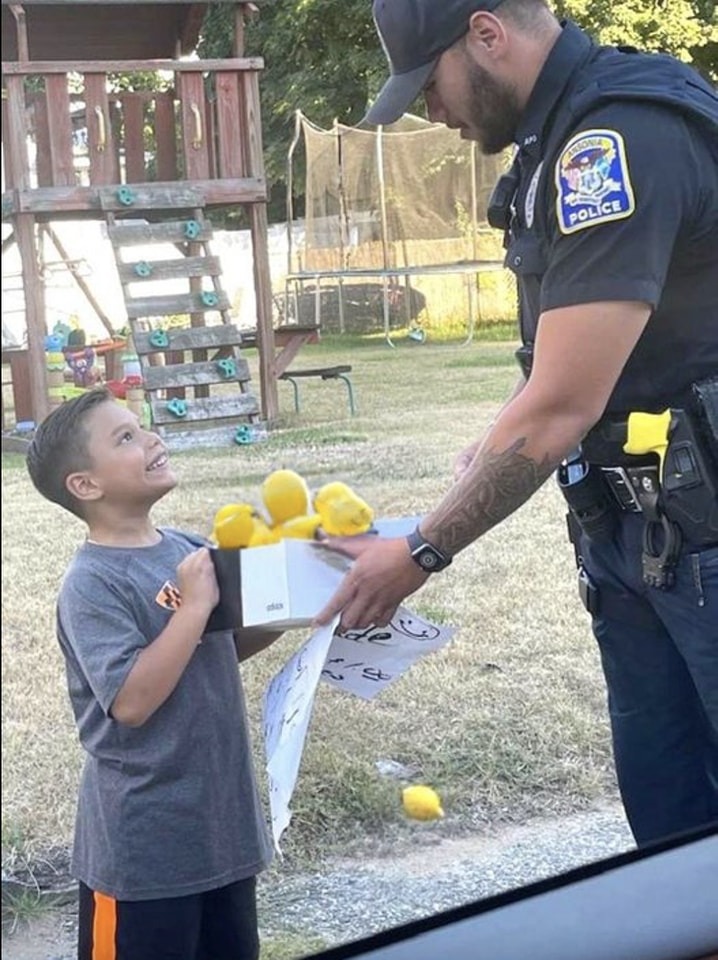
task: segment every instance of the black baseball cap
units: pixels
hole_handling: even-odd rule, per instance
[[[380,92],[377,99],[365,116],[364,122],[375,125],[392,123],[399,119],[426,85],[439,57],[468,31],[468,21],[475,11],[493,11],[502,0],[373,0],[373,14],[376,27],[389,63],[391,75]]]

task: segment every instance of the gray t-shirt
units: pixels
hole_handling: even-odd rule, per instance
[[[58,637],[65,657],[69,691],[82,745],[87,754],[79,794],[73,861],[73,874],[91,888],[122,900],[166,898],[202,893],[257,874],[271,861],[271,846],[255,782],[245,707],[233,637],[229,631],[206,634],[171,695],[140,728],[116,723],[108,711],[139,655],[163,630],[179,600],[175,572],[180,561],[204,542],[177,530],[163,529],[160,543],[146,548],[114,548],[85,543],[77,552],[64,577],[57,609]]]

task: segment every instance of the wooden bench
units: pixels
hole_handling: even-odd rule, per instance
[[[318,377],[324,380],[338,379],[343,381],[346,385],[350,410],[352,415],[356,415],[356,410],[352,385],[349,375],[352,369],[351,365],[339,365],[334,367],[295,369],[286,370],[278,376],[278,380],[284,380],[291,383],[294,391],[294,403],[296,413],[300,412],[299,390],[297,380],[303,378]]]

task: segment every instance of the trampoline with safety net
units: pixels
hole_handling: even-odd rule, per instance
[[[485,217],[490,192],[508,162],[506,156],[482,157],[475,144],[461,139],[458,132],[408,114],[390,126],[366,129],[336,123],[329,129],[320,128],[297,110],[294,137],[288,152],[287,187],[288,258],[285,285],[286,316],[302,323],[314,323],[325,331],[362,332],[374,325],[392,346],[396,330],[403,327],[411,338],[420,341],[426,337],[426,317],[459,316],[467,343],[481,318],[481,277],[489,272],[500,272],[498,296],[513,298],[513,279],[504,270],[500,234],[488,227]],[[295,230],[295,192],[305,194],[304,232]],[[298,183],[298,169],[303,169],[303,183]]]

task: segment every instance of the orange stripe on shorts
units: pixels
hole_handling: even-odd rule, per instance
[[[93,893],[94,902],[92,960],[116,960],[116,931],[117,923],[116,902],[114,898],[98,892]]]

